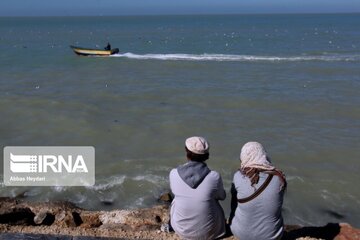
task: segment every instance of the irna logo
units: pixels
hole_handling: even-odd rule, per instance
[[[95,148],[91,146],[8,146],[4,148],[4,162],[3,160],[4,168],[4,182],[5,186],[91,186],[95,184]]]
[[[60,155],[15,155],[10,152],[10,170],[14,173],[46,173],[50,171],[57,173],[61,173],[66,170],[69,173],[76,173],[83,172],[87,173],[88,171],[86,164],[82,155],[73,156],[71,155],[66,156]]]

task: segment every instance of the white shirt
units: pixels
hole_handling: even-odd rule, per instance
[[[175,196],[174,200],[172,201],[170,214],[171,224],[176,233],[184,239],[194,239],[198,240],[203,239],[214,239],[225,234],[225,218],[223,210],[218,201],[219,200],[225,200],[226,195],[220,174],[215,171],[211,171],[204,179],[200,185],[195,190],[186,184],[179,175],[177,169],[173,169],[170,173],[170,186],[171,190]]]
[[[236,203],[237,199],[241,199],[252,195],[265,181],[268,175],[263,173],[259,173],[259,182],[252,187],[249,178],[237,171],[234,175],[233,181],[232,194],[232,211],[235,214],[230,227],[233,235],[242,240],[255,240],[264,239],[271,240],[278,239],[283,234],[283,220],[281,212],[283,202],[284,190],[280,190],[282,183],[278,176],[274,176],[269,184],[263,192],[255,198],[245,203]]]

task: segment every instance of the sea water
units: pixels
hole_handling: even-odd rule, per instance
[[[228,216],[230,205],[230,187],[233,174],[239,167],[239,155],[242,145],[248,141],[259,141],[265,146],[274,164],[286,173],[288,183],[283,214],[287,224],[321,225],[330,222],[346,221],[360,228],[360,190],[358,185],[360,164],[360,14],[309,15],[234,15],[91,17],[6,17],[0,18],[0,146],[94,146],[96,150],[96,184],[91,187],[0,187],[0,196],[22,196],[33,201],[68,200],[88,209],[104,209],[148,207],[154,205],[159,194],[169,189],[168,174],[171,169],[185,162],[184,142],[187,137],[197,135],[205,136],[210,142],[210,158],[207,165],[221,174],[228,196],[222,204]],[[121,52],[111,57],[77,57],[68,45],[104,48],[108,41]]]

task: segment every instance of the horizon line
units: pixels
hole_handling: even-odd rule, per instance
[[[158,13],[150,14],[152,13],[144,14],[121,14],[117,15],[109,14],[110,15],[104,14],[96,14],[98,15],[93,14],[85,15],[87,14],[81,15],[71,15],[73,14],[65,15],[0,15],[0,17],[130,17],[134,16],[132,17],[159,16],[196,16],[203,15],[201,16],[212,15],[214,16],[219,15],[217,16],[226,15],[324,15],[347,14],[360,14],[360,11],[356,11],[352,12],[278,12],[270,13],[266,12],[262,13],[180,13],[174,14]]]

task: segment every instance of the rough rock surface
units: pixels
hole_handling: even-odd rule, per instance
[[[131,210],[97,211],[89,211],[79,208],[73,204],[68,202],[50,202],[42,203],[21,201],[14,199],[2,198],[0,201],[0,239],[23,239],[29,237],[33,239],[88,239],[100,239],[113,238],[120,239],[179,239],[175,233],[164,233],[159,230],[162,223],[167,223],[169,211],[168,205],[161,205],[150,208]],[[345,223],[330,223],[322,227],[312,227],[286,226],[285,239],[330,239],[341,240],[360,239],[360,230],[356,229]],[[223,239],[236,239],[232,236],[227,236]]]

